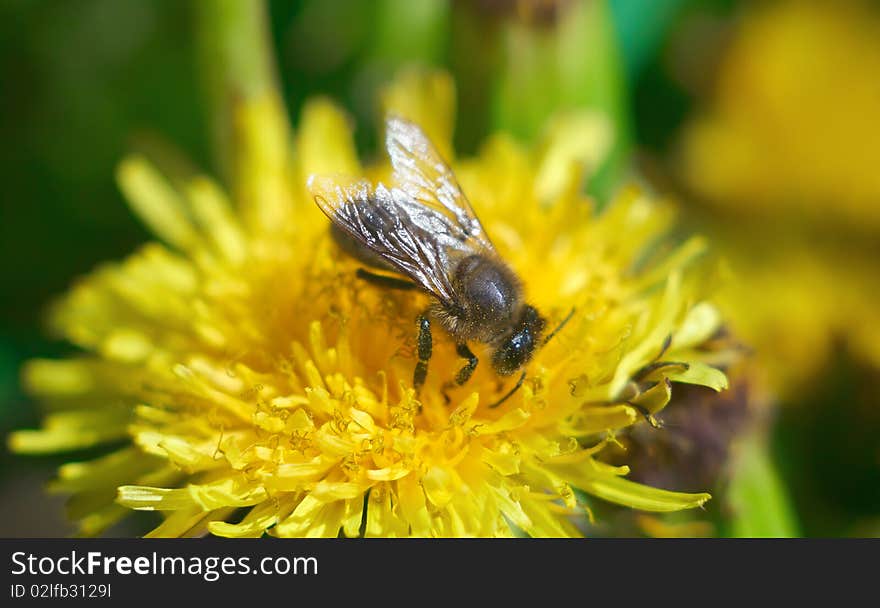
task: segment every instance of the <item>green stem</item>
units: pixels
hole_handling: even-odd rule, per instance
[[[376,22],[371,50],[374,57],[398,66],[413,62],[436,63],[441,60],[448,35],[449,3],[444,0],[375,0],[374,7]]]
[[[589,189],[603,201],[618,187],[628,161],[631,141],[625,78],[610,9],[606,0],[573,2],[557,24],[550,29],[514,22],[504,25],[501,42],[503,58],[499,76],[496,82],[492,111],[493,127],[508,130],[525,139],[532,139],[555,111],[588,108],[604,113],[614,125],[614,143],[607,158],[592,181]]]
[[[735,466],[727,496],[728,503],[733,512],[729,527],[728,535],[735,537],[795,537],[799,535],[795,514],[787,494],[784,483],[778,474],[770,454],[766,439],[757,433],[743,438],[737,449],[734,462]]]
[[[234,127],[234,110],[236,105],[277,91],[276,69],[271,48],[267,12],[263,0],[201,0],[195,4],[200,74],[203,80],[216,164],[219,173],[227,182],[232,181],[235,164]]]

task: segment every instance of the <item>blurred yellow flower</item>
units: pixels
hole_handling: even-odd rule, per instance
[[[52,326],[84,352],[67,360],[32,360],[23,373],[26,386],[49,407],[42,429],[14,433],[10,446],[20,452],[53,452],[122,441],[127,445],[99,459],[62,465],[52,489],[73,494],[71,510],[83,534],[97,534],[132,509],[161,511],[165,519],[150,535],[293,536],[439,536],[579,536],[576,520],[590,510],[575,491],[645,511],[668,511],[700,506],[710,497],[651,488],[625,479],[629,467],[605,464],[597,457],[618,430],[650,420],[669,403],[674,381],[726,389],[713,339],[722,320],[705,295],[708,272],[699,261],[705,243],[696,238],[675,249],[657,245],[672,218],[671,209],[634,190],[625,191],[598,217],[580,191],[594,142],[583,135],[604,132],[594,116],[576,115],[565,129],[552,124],[543,140],[528,148],[502,134],[492,137],[475,158],[452,162],[461,184],[500,251],[526,281],[529,299],[555,324],[574,307],[575,317],[532,359],[524,387],[496,410],[487,407],[507,390],[486,364],[445,404],[441,386],[462,365],[448,336],[436,335],[428,380],[417,399],[412,386],[416,324],[426,298],[381,290],[355,279],[356,263],[340,253],[329,237],[327,221],[304,190],[307,175],[337,173],[388,176],[387,163],[361,168],[345,115],[328,101],[314,99],[303,111],[290,165],[284,170],[283,136],[262,131],[273,126],[271,103],[241,106],[238,124],[257,140],[268,138],[261,153],[242,162],[243,187],[234,206],[216,184],[202,175],[174,185],[143,157],[129,157],[120,166],[118,180],[132,207],[165,243],[150,243],[124,262],[108,264],[78,282],[53,310]],[[446,75],[409,72],[384,91],[384,107],[421,125],[444,154],[451,155],[453,83]]]
[[[687,186],[712,208],[696,214],[728,260],[737,280],[730,280],[720,300],[735,333],[756,348],[755,370],[778,393],[791,398],[810,390],[840,343],[860,360],[880,366],[880,312],[872,296],[880,287],[880,250],[876,236],[880,227],[880,78],[880,13],[867,3],[852,1],[825,3],[788,0],[754,6],[739,23],[719,70],[716,90],[705,111],[683,129],[680,170]]]
[[[686,129],[683,150],[683,170],[691,187],[707,200],[746,212],[792,213],[825,222],[831,220],[860,229],[880,230],[880,123],[877,119],[880,89],[880,15],[875,6],[859,1],[823,2],[788,0],[759,5],[744,17],[720,66],[714,99],[709,108]]]
[[[718,301],[737,336],[748,342],[755,350],[753,376],[778,395],[791,399],[802,396],[816,387],[816,380],[822,377],[830,358],[842,347],[858,361],[880,367],[880,311],[872,294],[880,293],[880,248],[861,249],[816,235],[812,237],[796,232],[788,234],[750,224],[751,228],[709,229],[719,250],[726,252],[735,276],[724,284],[718,294]]]

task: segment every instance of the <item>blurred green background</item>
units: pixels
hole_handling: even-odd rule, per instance
[[[64,355],[70,348],[49,340],[40,322],[47,303],[101,261],[124,257],[149,236],[128,210],[114,182],[115,163],[131,148],[176,148],[198,166],[212,171],[211,133],[193,4],[168,0],[8,0],[0,4],[0,122],[3,202],[0,217],[0,431],[36,426],[39,414],[18,387],[18,368],[26,358]],[[546,79],[517,92],[512,106],[510,88],[544,75],[541,40],[558,34],[558,23],[577,1],[545,2],[527,20],[516,17],[518,2],[417,0],[270,1],[271,29],[282,87],[293,124],[303,100],[319,92],[343,102],[356,120],[358,143],[365,155],[375,151],[375,88],[400,66],[415,60],[449,67],[458,80],[459,110],[456,138],[460,154],[470,152],[487,132],[500,126],[529,137],[546,114],[559,105],[591,105],[606,111],[617,123],[617,147],[592,189],[604,196],[634,165],[662,188],[678,189],[666,165],[678,133],[713,81],[731,31],[745,7],[734,0],[615,0],[597,3],[588,23],[571,33],[575,86]],[[790,497],[800,534],[811,536],[880,535],[880,405],[871,391],[880,377],[874,367],[850,358],[839,348],[831,366],[795,404],[781,404],[771,422],[770,461]],[[11,456],[4,447],[0,457],[0,536],[54,536],[70,532],[63,515],[63,498],[46,496],[41,489],[59,463],[70,459]],[[517,26],[534,33],[533,64],[516,58],[520,46],[505,47],[505,23],[519,19]],[[136,522],[114,531],[122,535],[138,530]]]

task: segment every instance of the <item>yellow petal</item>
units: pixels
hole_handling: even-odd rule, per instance
[[[21,453],[44,453],[88,448],[124,437],[126,433],[126,426],[131,414],[124,410],[86,410],[55,413],[47,416],[44,420],[44,428],[40,430],[24,430],[15,432],[9,435],[8,443],[10,450]]]
[[[659,512],[666,512],[699,507],[711,498],[711,494],[703,493],[685,493],[668,491],[643,485],[615,476],[608,476],[585,480],[577,487],[588,493],[613,503],[641,510]]]
[[[161,460],[145,454],[136,448],[130,447],[87,462],[74,462],[63,465],[58,469],[58,478],[50,483],[50,490],[60,492],[72,492],[119,486],[124,482],[161,466]]]
[[[226,507],[244,507],[262,503],[267,497],[266,489],[254,483],[229,478],[218,482],[202,485],[192,484],[187,488],[192,496],[194,501],[205,510],[209,511]]]
[[[362,496],[357,498],[345,501],[345,506],[342,518],[342,525],[345,536],[351,538],[360,536],[360,530],[363,518],[363,514],[364,500]]]
[[[222,521],[214,521],[209,524],[208,528],[211,533],[218,536],[237,538],[254,538],[262,536],[266,530],[288,515],[298,500],[296,495],[288,494],[277,500],[268,500],[253,508],[239,524],[232,524]]]
[[[336,463],[320,458],[316,458],[310,462],[285,464],[279,465],[275,471],[266,475],[263,480],[266,486],[277,490],[292,491],[301,489],[303,484],[318,478],[328,471]]]
[[[618,396],[632,376],[637,370],[651,361],[661,353],[668,338],[672,334],[675,317],[681,304],[682,274],[680,270],[674,270],[668,276],[661,301],[651,320],[649,332],[623,357],[618,365],[614,378],[609,388],[609,392],[612,397]]]
[[[637,412],[631,406],[623,405],[601,407],[597,406],[586,408],[576,414],[562,426],[566,434],[574,436],[585,436],[613,429],[624,428],[634,423],[638,418]]]
[[[655,414],[662,410],[670,401],[672,394],[671,384],[668,378],[660,381],[637,396],[632,401],[651,414]]]
[[[429,537],[431,529],[430,518],[426,506],[425,494],[416,476],[410,475],[397,481],[397,492],[403,517],[410,525],[412,535],[418,537]]]
[[[676,382],[699,385],[708,387],[716,391],[726,390],[728,387],[728,380],[725,374],[721,371],[702,362],[694,361],[689,363],[688,369],[674,371],[667,376],[671,381]]]
[[[377,490],[371,491],[368,501],[367,522],[365,534],[369,537],[386,537],[390,538],[408,536],[409,529],[405,522],[396,515],[391,500],[391,492],[382,487]]]
[[[187,488],[174,489],[124,485],[118,488],[117,502],[122,505],[135,510],[148,510],[173,511],[185,509],[190,511],[197,506],[192,495]]]
[[[154,347],[148,336],[139,331],[120,327],[112,330],[104,339],[99,348],[101,353],[105,358],[131,364],[140,362],[147,358],[153,351]]]
[[[368,487],[359,483],[349,482],[337,482],[321,481],[315,486],[310,495],[323,502],[333,502],[339,500],[352,499],[364,495]]]
[[[390,85],[383,90],[381,95],[382,107],[385,114],[395,114],[419,125],[437,149],[443,159],[448,163],[452,161],[453,155],[452,139],[455,109],[455,88],[453,80],[446,71],[431,71],[419,68],[408,68],[401,72]]]
[[[144,536],[148,538],[170,538],[192,536],[194,532],[197,533],[201,530],[202,525],[213,519],[212,514],[203,512],[197,507],[188,508],[173,512],[156,528]]]
[[[487,449],[482,452],[481,457],[484,462],[502,475],[507,476],[513,475],[519,472],[521,459],[520,455],[511,451],[495,451]]]
[[[532,415],[519,407],[505,414],[497,420],[492,422],[478,422],[472,426],[472,432],[479,435],[500,433],[518,428],[524,425]]]
[[[133,156],[121,161],[117,171],[117,181],[131,208],[150,229],[155,234],[166,242],[181,249],[186,249],[196,244],[198,240],[197,235],[186,213],[185,203],[167,180],[142,156]]]
[[[290,182],[289,126],[287,122],[284,108],[278,95],[271,91],[261,96],[249,98],[234,105],[235,144],[239,147],[239,153],[234,156],[238,164],[235,168],[236,186],[235,199],[250,231],[267,234],[283,231],[291,226],[294,198]]]
[[[32,392],[37,395],[50,395],[60,397],[77,395],[89,393],[99,381],[95,362],[81,359],[57,360],[35,359],[27,362],[22,369],[22,383]]]
[[[426,495],[429,501],[436,507],[442,509],[450,502],[455,494],[458,485],[453,474],[443,467],[435,466],[430,468],[423,478],[422,483]]]
[[[204,232],[228,261],[234,264],[239,264],[244,261],[248,250],[247,240],[228,200],[226,195],[215,182],[205,177],[197,177],[190,181],[186,190],[194,214]]]
[[[304,536],[311,523],[325,505],[325,503],[312,496],[306,495],[294,510],[292,514],[280,523],[273,529],[272,533],[281,537],[295,537]]]
[[[581,188],[584,176],[593,172],[599,165],[609,150],[613,137],[613,129],[610,121],[604,115],[592,112],[581,111],[554,117],[547,126],[539,146],[539,156],[537,173],[535,177],[535,193],[542,202],[547,203],[555,201],[560,195],[573,188],[577,190]]]
[[[678,349],[688,348],[699,344],[710,338],[720,328],[722,320],[719,310],[709,302],[701,302],[692,308],[674,335],[671,348]]]
[[[354,176],[361,174],[361,167],[357,155],[352,134],[351,120],[340,107],[326,99],[318,98],[308,102],[303,106],[297,137],[297,163],[304,182],[311,175],[332,175],[337,174]]]
[[[564,519],[557,516],[549,507],[549,503],[541,501],[528,500],[523,502],[523,508],[529,518],[530,524],[524,529],[530,536],[542,538],[569,538],[582,536],[572,524]]]

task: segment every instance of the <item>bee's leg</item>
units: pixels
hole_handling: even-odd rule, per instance
[[[400,278],[372,273],[362,268],[358,268],[356,272],[356,276],[361,279],[383,288],[399,290],[413,290],[418,287],[413,283]]]
[[[419,332],[417,340],[418,362],[414,370],[413,385],[418,394],[426,379],[428,362],[432,355],[432,338],[430,322],[429,318],[423,314],[418,317]]]
[[[467,359],[467,363],[458,372],[455,379],[455,384],[462,386],[469,380],[476,368],[479,361],[476,355],[474,355],[466,344],[462,343],[457,345],[457,354],[462,358]]]
[[[457,344],[457,354],[462,358],[467,359],[467,363],[460,369],[455,378],[454,382],[446,382],[443,387],[443,394],[447,404],[451,401],[445,391],[454,386],[461,386],[468,382],[478,364],[479,360],[477,356],[472,353],[466,343]]]

